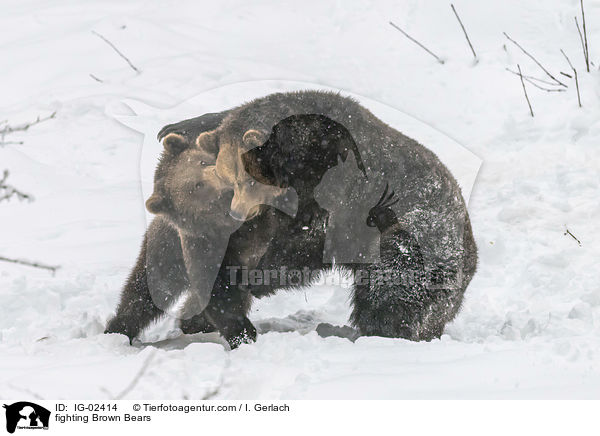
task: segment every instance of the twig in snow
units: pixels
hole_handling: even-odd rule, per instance
[[[112,399],[119,400],[125,397],[137,384],[147,370],[156,353],[156,349],[151,352],[151,353],[146,359],[130,383],[124,388],[122,392],[121,392]]]
[[[394,23],[390,21],[389,24],[393,27],[397,29],[399,31],[410,40],[412,41],[423,49],[437,60],[440,64],[444,64],[443,60],[428,49],[422,44],[418,41],[409,35],[403,30],[395,24]]]
[[[213,389],[208,391],[201,399],[202,400],[208,400],[212,399],[220,393],[221,388],[224,383],[224,379],[221,379],[218,385]]]
[[[580,38],[585,59],[587,72],[590,72],[589,51],[588,46],[586,26],[584,8],[583,4],[583,0],[580,1],[582,16],[583,36],[580,28],[578,22],[577,17],[575,17],[575,21]]]
[[[2,178],[0,178],[0,203],[4,200],[9,200],[15,195],[20,201],[24,200],[33,201],[33,197],[29,194],[24,193],[12,186],[7,184],[6,182],[10,173],[9,170],[5,169]]]
[[[526,81],[537,88],[546,92],[563,92],[566,90],[562,88],[553,88],[555,89],[550,88],[546,88],[537,84],[533,81],[531,79],[525,78],[523,79]]]
[[[527,75],[522,75],[525,80],[529,79],[529,80],[533,81],[552,86],[558,86],[556,83],[552,82],[542,79],[537,78],[533,76]],[[507,71],[513,74],[518,76],[519,74],[518,72],[514,71],[509,68],[506,68]]]
[[[7,125],[0,130],[0,140],[3,140],[6,135],[18,131],[26,131],[32,126],[51,119],[55,118],[56,114],[56,111],[50,115],[41,119],[39,115],[35,121],[27,123],[21,125],[13,126]],[[7,123],[6,122],[0,123],[1,124]]]
[[[21,141],[0,141],[0,147],[2,147],[6,145],[21,145],[25,142]]]
[[[582,246],[582,244],[580,240],[576,237],[567,229],[566,230],[564,234],[565,235],[569,235],[577,242],[579,246]]]
[[[509,37],[509,35],[505,32],[503,32],[503,33],[507,39],[517,46],[521,51],[529,57],[545,72],[547,76],[551,78],[555,83],[556,84],[564,87],[567,88],[568,86],[554,77],[547,69],[543,67],[539,61],[528,52],[519,44],[516,41]]]
[[[475,51],[472,45],[466,30],[455,8],[453,4],[451,4],[451,7],[462,29],[467,41],[475,59],[476,60],[477,60],[477,56]]]
[[[587,70],[589,73],[589,61],[586,49],[585,41],[583,36],[578,22],[577,17],[574,17],[577,29],[580,39],[581,43]]]
[[[580,93],[578,81],[578,75],[576,70],[572,64],[570,60],[566,54],[561,48],[560,50],[561,52],[567,61],[573,72],[575,79],[577,94],[579,107],[582,107],[580,95]]]
[[[8,258],[0,255],[0,261],[17,264],[51,271],[53,276],[60,267],[61,266],[53,266],[44,264],[37,262],[28,261],[23,259],[18,259]]]
[[[561,71],[560,74],[561,74],[566,77],[570,79],[572,79],[570,78],[574,77],[569,74]]]
[[[6,385],[11,388],[17,390],[18,390],[36,399],[41,400],[46,399],[35,392],[27,388],[16,386],[11,383],[12,382],[7,382]]]
[[[524,82],[522,73],[521,72],[520,66],[518,63],[517,65],[519,73],[519,77],[520,77],[526,100],[528,104],[530,112],[532,117],[534,117],[534,114],[529,100]]]
[[[96,35],[107,43],[119,56],[123,58],[136,73],[140,74],[142,72],[137,68],[133,65],[133,64],[116,46],[110,41],[102,35],[97,32],[92,30],[92,33]]]
[[[212,399],[220,393],[221,389],[225,383],[225,374],[231,364],[231,359],[229,354],[227,354],[225,364],[221,373],[217,386],[203,395],[202,400],[208,400]]]
[[[100,79],[94,75],[90,73],[89,76],[96,81],[100,83],[103,83],[103,80]]]
[[[526,81],[539,89],[543,90],[547,92],[563,92],[566,90],[562,88],[546,88],[536,83],[535,80],[536,80],[542,83],[546,83],[553,86],[557,86],[555,84],[551,83],[549,83],[540,79],[537,79],[533,77],[525,75],[522,75],[523,79]],[[519,73],[512,70],[508,68],[505,70],[515,75],[520,76]]]

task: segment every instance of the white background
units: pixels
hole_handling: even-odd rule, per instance
[[[199,2],[115,1],[87,2],[4,1],[0,22],[0,118],[14,125],[57,111],[57,118],[5,138],[25,142],[0,148],[0,169],[11,169],[10,183],[35,196],[35,202],[0,202],[0,255],[25,258],[62,266],[54,278],[44,271],[0,263],[0,395],[13,398],[111,398],[125,392],[125,398],[201,398],[216,388],[216,399],[312,399],[597,398],[600,394],[600,321],[599,248],[600,88],[597,63],[590,74],[583,71],[583,58],[573,18],[580,11],[577,0],[455,2],[480,58],[476,65],[448,3],[440,1],[324,2],[211,1]],[[170,319],[152,327],[141,339],[156,345],[131,347],[123,336],[102,334],[106,321],[117,305],[120,289],[136,257],[146,224],[140,180],[141,134],[123,126],[110,115],[113,103],[132,98],[166,110],[204,91],[241,82],[270,79],[309,82],[357,94],[412,115],[461,144],[484,161],[468,204],[480,256],[478,271],[468,290],[462,311],[440,340],[420,343],[380,338],[361,338],[354,344],[339,338],[322,339],[312,330],[317,321],[343,323],[348,313],[347,288],[328,286],[279,295],[255,305],[251,317],[260,330],[294,330],[260,334],[258,342],[227,353],[216,336],[179,338]],[[544,72],[501,35],[506,31],[570,86],[566,92],[546,92],[527,85],[535,116],[530,116],[519,79],[505,70],[519,63],[526,74],[544,78]],[[600,2],[587,0],[588,40],[592,59],[600,61]],[[564,48],[579,71],[583,108],[578,108],[574,84],[559,71],[570,72],[558,48]],[[447,61],[443,66],[389,25],[391,19]],[[137,75],[92,29],[110,39],[142,72]],[[125,389],[147,361],[147,368],[131,390]],[[565,233],[565,226],[583,242],[581,246]]]
[[[120,415],[150,416],[151,422],[92,422],[92,412],[76,412],[81,416],[88,416],[88,424],[81,421],[61,423],[55,421],[57,413],[64,415],[64,412],[55,412],[56,404],[66,405],[72,413],[76,403],[83,407],[94,406],[94,403],[72,401],[39,401],[40,405],[51,411],[48,434],[72,435],[139,434],[151,435],[180,434],[187,432],[203,433],[215,431],[231,434],[241,433],[250,435],[279,434],[301,435],[312,434],[375,434],[380,435],[404,433],[411,434],[488,435],[563,434],[596,435],[594,416],[598,402],[570,401],[540,402],[528,401],[489,401],[485,402],[465,401],[279,401],[272,402],[222,401],[203,402],[207,406],[234,407],[239,411],[195,412],[144,412],[144,402],[156,406],[188,406],[192,404],[198,406],[202,402],[184,401],[125,401],[109,402],[118,406],[118,412],[97,412],[98,416]],[[259,412],[254,409],[256,403],[263,407],[288,405],[290,412]],[[31,430],[17,429],[15,434],[29,434]],[[139,404],[143,411],[133,413],[133,406]],[[5,422],[2,416],[0,425],[4,426]]]

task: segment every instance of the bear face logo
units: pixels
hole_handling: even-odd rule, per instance
[[[14,433],[16,429],[48,429],[49,425],[50,411],[43,407],[34,403],[22,401],[24,402],[17,402],[10,405],[4,405],[6,418],[6,428],[8,433]]]

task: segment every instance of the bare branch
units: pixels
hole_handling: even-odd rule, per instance
[[[528,75],[523,75],[524,79],[531,79],[529,80],[553,86],[558,86],[556,83],[541,79]],[[506,70],[518,76],[519,74],[518,72],[514,71],[509,68],[506,68]]]
[[[577,242],[579,246],[582,246],[582,244],[580,240],[576,237],[567,229],[566,230],[564,234],[565,235],[569,235]]]
[[[526,81],[537,88],[546,92],[565,92],[565,89],[563,88],[553,88],[555,89],[550,88],[546,88],[542,86],[539,85],[530,79],[528,78],[524,78],[525,82]]]
[[[156,348],[151,353],[142,364],[142,365],[130,383],[124,388],[122,392],[115,396],[113,399],[118,400],[123,399],[137,384],[147,370],[156,353]]]
[[[92,30],[92,33],[96,35],[107,43],[119,56],[123,58],[136,73],[139,74],[142,72],[136,67],[133,64],[116,46],[110,41],[102,35],[97,32]]]
[[[519,73],[519,77],[520,77],[523,89],[529,108],[530,112],[532,117],[534,117],[534,114],[529,100],[524,82],[522,73],[519,64],[517,64],[518,69]]]
[[[572,64],[570,60],[566,54],[561,48],[560,50],[561,52],[567,61],[572,70],[574,74],[576,86],[578,101],[579,107],[582,107],[580,95],[580,93],[578,81],[578,75],[576,70]]]
[[[3,172],[3,176],[0,180],[0,203],[4,200],[9,200],[15,195],[20,201],[24,200],[33,201],[33,197],[29,194],[24,193],[12,186],[7,184],[6,182],[10,173],[6,168]]]
[[[0,131],[0,146],[11,144],[22,144],[22,141],[4,141],[4,137],[8,134],[18,131],[26,131],[32,126],[55,117],[56,112],[44,118],[38,116],[35,121],[15,126],[10,126],[7,120],[0,122],[3,127]],[[33,196],[25,193],[6,183],[10,172],[5,168],[0,179],[0,202],[5,200],[8,201],[14,196],[21,200],[33,201]],[[53,266],[31,261],[0,256],[0,261],[48,270],[54,275],[59,266]]]
[[[584,60],[587,66],[588,60],[585,46],[585,42],[578,22],[577,17],[574,17],[575,22],[576,26],[579,36],[581,44],[584,57]]]
[[[98,82],[103,83],[103,80],[100,79],[94,75],[90,73],[89,76],[93,79]]]
[[[507,39],[517,46],[520,50],[534,61],[555,83],[556,84],[564,87],[567,88],[568,86],[554,77],[548,70],[543,67],[539,61],[529,53],[520,45],[514,40],[508,36],[507,32],[503,32],[503,33]]]
[[[0,147],[2,147],[6,145],[21,145],[25,142],[21,141],[0,141]]]
[[[557,86],[556,84],[550,83],[540,79],[533,77],[525,75],[523,75],[523,79],[534,86],[538,88],[547,92],[563,92],[566,90],[562,88],[546,88],[535,82],[538,81],[542,83],[545,83],[552,86]],[[505,70],[515,75],[519,76],[519,73],[512,70],[508,68]]]
[[[475,51],[472,45],[466,30],[455,8],[453,4],[451,4],[451,7],[462,29],[467,41],[475,59],[476,60],[477,60],[477,56]]]
[[[0,255],[0,261],[17,264],[36,268],[43,269],[51,271],[53,276],[60,267],[61,266],[53,266],[31,261],[20,259],[8,258]]]
[[[55,118],[56,114],[56,111],[50,115],[41,119],[39,115],[35,121],[26,123],[21,125],[13,126],[7,125],[0,130],[0,138],[3,139],[8,134],[18,131],[26,131],[32,126],[51,119]],[[0,124],[6,124],[6,120],[4,122]]]
[[[412,41],[423,49],[437,60],[440,64],[444,64],[444,61],[428,49],[422,44],[420,42],[413,38],[404,31],[399,27],[392,22],[391,21],[388,23],[399,31],[410,40]]]
[[[201,399],[202,400],[208,400],[212,399],[220,393],[221,388],[224,383],[224,379],[221,379],[218,385],[213,389],[208,391]]]
[[[586,62],[587,72],[590,72],[589,53],[586,25],[585,17],[585,13],[583,4],[583,0],[580,0],[582,15],[582,20],[583,30],[585,45],[585,52]]]
[[[7,386],[13,389],[18,390],[30,396],[39,400],[44,400],[45,398],[41,396],[37,393],[27,388],[16,386],[10,382],[6,382]]]
[[[220,393],[221,389],[225,384],[225,373],[229,368],[231,364],[231,359],[229,354],[227,354],[225,364],[222,371],[218,382],[216,387],[210,390],[203,395],[202,400],[207,400],[212,399]]]
[[[560,51],[563,55],[567,61],[569,65],[572,70],[576,70],[575,69],[570,60],[566,54],[561,48]]]

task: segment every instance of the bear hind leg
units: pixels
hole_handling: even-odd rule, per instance
[[[448,300],[443,295],[439,295],[435,298],[413,299],[400,299],[395,296],[391,289],[387,289],[385,293],[375,291],[368,285],[355,285],[352,302],[353,308],[351,319],[352,325],[360,331],[361,335],[368,336],[377,336],[408,339],[414,341],[427,341],[438,338],[442,335],[445,325],[449,320]],[[387,294],[389,298],[382,297]]]

